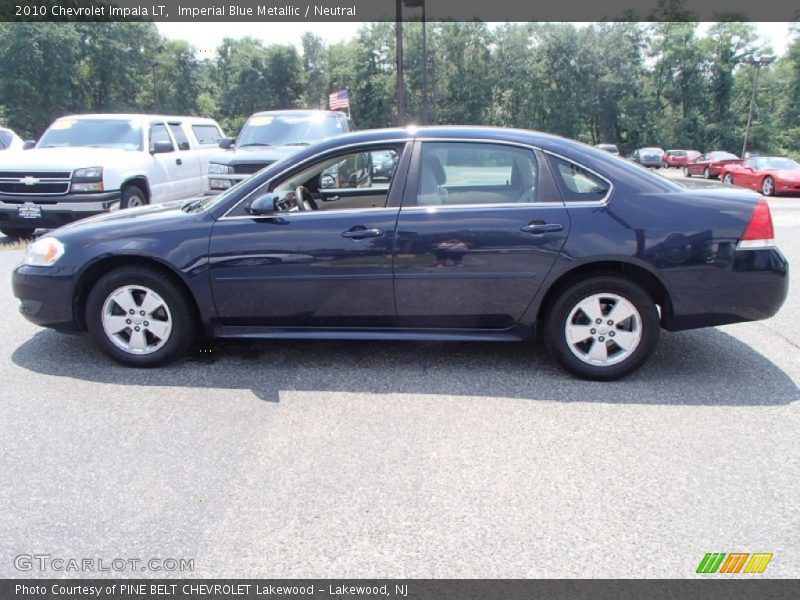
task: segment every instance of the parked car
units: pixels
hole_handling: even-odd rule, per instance
[[[17,136],[15,132],[9,129],[0,127],[0,151],[18,149],[22,149],[23,145],[23,141]]]
[[[684,166],[683,172],[686,177],[690,177],[694,175],[701,175],[706,179],[718,178],[724,165],[734,164],[742,160],[734,154],[723,151],[714,151],[702,155],[698,157],[693,161]]]
[[[721,180],[728,185],[736,185],[750,188],[758,191],[767,196],[783,193],[800,193],[800,163],[789,158],[783,157],[759,157],[749,158],[740,163],[734,163],[723,166],[721,173]]]
[[[395,153],[387,151],[383,151],[381,152],[375,152],[371,154],[372,160],[372,178],[377,179],[382,178],[386,179],[390,178],[396,165],[396,158]]]
[[[782,306],[788,290],[788,264],[775,246],[769,204],[747,190],[691,189],[578,142],[530,131],[471,127],[424,127],[370,131],[345,135],[307,147],[220,195],[117,212],[63,227],[32,244],[11,279],[23,315],[36,324],[59,329],[88,330],[98,346],[114,360],[136,367],[160,365],[184,354],[199,335],[249,339],[326,338],[384,340],[510,341],[531,340],[539,329],[550,352],[565,369],[581,378],[616,380],[640,367],[654,351],[661,327],[673,331],[769,318]],[[394,153],[398,163],[390,180],[341,189],[322,187],[320,179],[331,166],[379,152]]]
[[[127,208],[201,195],[207,187],[208,161],[215,152],[223,131],[212,119],[182,116],[91,114],[64,117],[56,120],[45,132],[32,149],[17,153],[0,164],[0,231],[9,236],[29,236],[38,228],[54,228],[79,219],[118,208]]]
[[[694,160],[702,154],[695,150],[688,150],[672,149],[666,151],[662,159],[662,165],[666,168],[674,167],[679,168],[683,167]]]
[[[596,145],[595,147],[599,148],[608,152],[618,157],[620,154],[618,147],[614,144],[601,143]]]
[[[660,169],[662,164],[662,159],[664,155],[664,151],[660,148],[654,147],[648,147],[646,148],[641,148],[634,151],[631,158],[636,163],[646,167]]]
[[[349,118],[343,113],[335,111],[309,110],[262,111],[251,116],[245,124],[237,139],[225,138],[220,142],[220,147],[227,151],[212,158],[209,168],[210,186],[209,193],[214,194],[229,188],[267,166],[294,154],[304,147],[316,142],[352,131],[353,125]]]

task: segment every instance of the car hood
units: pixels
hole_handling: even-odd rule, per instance
[[[50,234],[60,238],[82,237],[87,234],[94,235],[102,232],[113,238],[131,237],[151,231],[169,231],[175,224],[195,218],[201,213],[193,213],[182,210],[183,206],[192,201],[186,199],[166,203],[119,210],[90,217],[65,225],[55,230]]]
[[[306,146],[301,146],[293,145],[291,146],[250,146],[238,147],[234,149],[213,157],[210,162],[228,165],[243,164],[263,164],[276,162],[297,153]]]
[[[775,176],[781,179],[796,181],[800,180],[800,169],[793,169],[789,170],[779,170],[775,172]]]
[[[82,147],[59,147],[57,148],[35,148],[28,150],[18,150],[10,153],[0,161],[0,168],[29,169],[34,171],[58,168],[68,170],[97,166],[102,166],[111,162],[117,163],[136,156],[137,152],[117,149]]]

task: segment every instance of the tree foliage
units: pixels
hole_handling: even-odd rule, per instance
[[[304,35],[299,46],[267,45],[253,38],[225,39],[213,58],[201,60],[186,42],[163,39],[152,23],[0,23],[0,120],[25,136],[38,136],[55,117],[74,112],[152,111],[213,116],[233,135],[254,111],[294,107],[325,108],[330,91],[349,88],[353,118],[361,129],[422,121],[445,124],[487,124],[543,130],[593,143],[612,142],[626,151],[645,145],[740,151],[756,70],[750,59],[771,49],[759,47],[753,24],[725,20],[712,25],[703,36],[680,0],[661,0],[658,11],[673,17],[656,23],[612,22],[579,26],[567,23],[510,23],[491,28],[482,22],[426,23],[428,98],[423,95],[422,23],[412,21],[404,25],[405,116],[397,118],[395,30],[394,23],[365,23],[353,40],[328,45],[311,33]],[[800,28],[794,25],[787,54],[761,69],[749,147],[760,152],[800,152]]]

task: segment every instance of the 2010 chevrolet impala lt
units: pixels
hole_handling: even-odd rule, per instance
[[[230,338],[303,338],[521,341],[541,335],[552,356],[568,371],[582,378],[610,381],[639,368],[654,351],[661,327],[671,331],[762,319],[775,315],[788,293],[788,264],[775,246],[769,205],[749,191],[689,189],[588,145],[532,131],[471,127],[363,131],[321,142],[269,167],[218,196],[118,211],[67,225],[34,242],[12,277],[22,314],[36,324],[59,329],[87,330],[105,353],[123,364],[142,367],[162,364],[185,353],[199,336]],[[391,157],[392,171],[374,177],[372,154]]]

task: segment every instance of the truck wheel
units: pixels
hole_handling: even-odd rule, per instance
[[[630,374],[644,364],[654,350],[660,333],[659,315],[651,297],[633,281],[621,277],[609,275],[591,277],[573,284],[559,295],[548,312],[544,325],[544,340],[550,353],[565,370],[580,378],[601,381],[615,380]]]
[[[132,367],[153,367],[172,361],[185,353],[193,344],[198,332],[191,301],[184,290],[167,275],[158,270],[143,266],[129,266],[116,269],[103,276],[91,289],[86,304],[86,323],[91,336],[103,352],[118,362]]]
[[[135,185],[129,185],[123,189],[120,207],[121,209],[138,207],[146,205],[148,203],[146,194],[142,189]]]
[[[0,227],[0,232],[6,236],[10,238],[28,238],[32,237],[34,232],[35,232],[35,228],[20,228]]]

